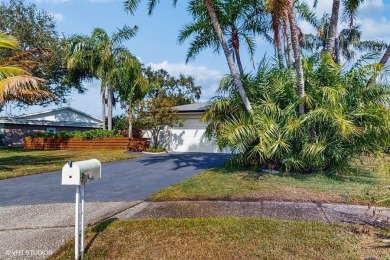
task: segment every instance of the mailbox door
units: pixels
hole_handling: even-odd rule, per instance
[[[81,177],[80,168],[76,165],[74,165],[71,167],[70,168],[68,164],[65,164],[62,170],[62,185],[81,185]]]

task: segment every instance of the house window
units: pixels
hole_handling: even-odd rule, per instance
[[[47,132],[50,133],[56,133],[56,128],[47,128]]]

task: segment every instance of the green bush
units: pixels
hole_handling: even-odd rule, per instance
[[[209,111],[204,115],[204,120],[209,122],[206,133],[207,137],[215,137],[220,148],[229,148],[238,153],[231,162],[250,165],[256,168],[264,168],[303,173],[324,172],[328,173],[337,172],[348,165],[351,159],[366,151],[371,152],[379,151],[389,145],[390,127],[390,112],[385,106],[390,93],[387,85],[374,84],[368,86],[367,83],[374,69],[372,65],[362,65],[358,63],[347,71],[333,61],[330,55],[324,55],[320,58],[312,57],[303,61],[305,76],[306,97],[302,100],[297,96],[295,75],[292,71],[275,66],[261,65],[256,76],[248,75],[242,78],[253,106],[253,114],[247,113],[241,103],[230,78],[225,78],[221,85],[220,90],[223,95],[216,99]],[[298,114],[298,104],[305,104],[306,112],[303,116]]]
[[[166,152],[166,149],[161,147],[154,148],[150,147],[151,148],[146,148],[146,151],[149,152],[159,153],[162,152]]]
[[[82,131],[70,131],[68,132],[64,131],[60,131],[56,133],[42,132],[35,133],[30,136],[35,137],[56,138],[82,138],[87,139],[100,138],[113,137],[117,137],[121,136],[118,132],[114,131],[98,129],[92,129],[94,130]]]

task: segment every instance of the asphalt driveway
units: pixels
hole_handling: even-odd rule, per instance
[[[150,196],[154,192],[197,174],[206,169],[214,167],[223,164],[229,156],[228,154],[200,153],[170,153],[159,155],[147,155],[141,158],[111,163],[106,163],[102,165],[102,179],[91,181],[86,184],[86,202],[113,202],[143,200]],[[25,205],[74,202],[75,194],[75,186],[61,186],[61,171],[47,173],[8,179],[0,181],[0,206]]]

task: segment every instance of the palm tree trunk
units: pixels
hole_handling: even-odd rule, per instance
[[[234,49],[237,63],[239,69],[240,75],[244,75],[244,72],[240,56],[239,50]]]
[[[127,111],[128,113],[128,137],[131,138],[133,137],[132,134],[133,127],[132,126],[133,120],[132,111],[130,107],[129,107]]]
[[[327,51],[331,53],[334,58],[335,58],[335,52],[334,54],[335,48],[335,42],[337,34],[338,21],[340,5],[340,0],[333,0],[332,11],[330,22],[329,33],[325,48],[325,51]]]
[[[112,118],[113,100],[113,93],[111,87],[108,86],[107,89],[107,116],[108,120],[107,125],[108,130],[112,130]]]
[[[102,105],[101,103],[102,107],[102,114],[103,130],[107,129],[106,128],[106,109],[105,111],[106,105],[106,97],[105,92],[106,94],[106,90],[105,86],[102,86],[101,89],[102,101],[101,99]]]
[[[290,25],[288,19],[284,20],[284,50],[286,58],[286,63],[288,68],[292,68],[293,66],[293,64],[292,59],[293,61],[292,53],[290,47],[292,45],[291,42],[291,36],[288,29]]]
[[[340,43],[338,39],[336,37],[335,42],[335,52],[334,50],[335,56],[335,62],[338,64],[340,64],[341,60],[340,62]]]
[[[249,113],[252,113],[252,107],[248,98],[246,94],[245,90],[241,81],[238,73],[236,69],[234,61],[230,52],[228,46],[224,37],[218,20],[214,9],[212,5],[211,0],[204,0],[208,13],[212,22],[213,27],[217,35],[223,49],[231,75],[240,95],[244,105],[246,109]]]
[[[283,57],[281,45],[278,46],[276,46],[276,50],[279,66],[281,68],[283,68],[284,61],[283,63]]]
[[[379,64],[383,67],[386,64],[390,57],[390,44],[389,44],[380,61],[379,60]],[[376,82],[376,77],[377,75],[376,74],[372,76],[371,77],[368,82],[367,85],[375,84]]]
[[[295,66],[297,77],[297,82],[298,94],[300,98],[303,98],[305,95],[304,76],[301,58],[300,55],[299,36],[299,32],[297,26],[296,21],[293,4],[293,1],[290,0],[290,9],[288,13],[288,19],[289,17],[291,35],[293,54],[294,52]],[[299,114],[302,115],[305,113],[305,105],[300,103],[299,108]]]

